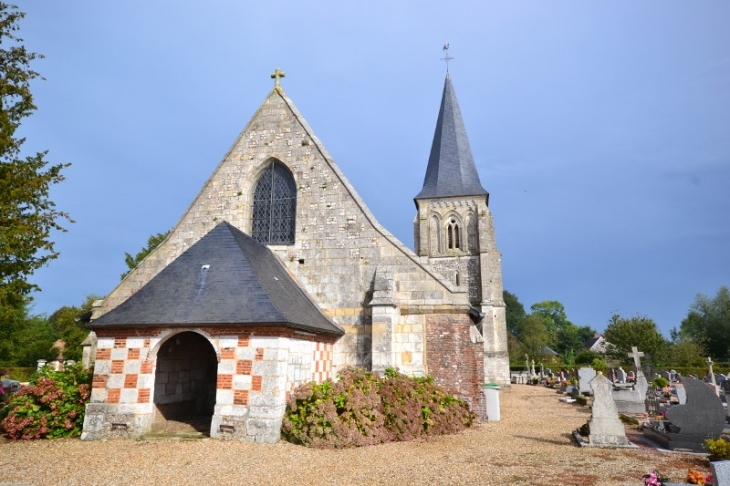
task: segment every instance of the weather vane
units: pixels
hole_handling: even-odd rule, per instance
[[[447,71],[447,75],[449,72],[448,63],[455,58],[453,57],[449,56],[449,43],[445,43],[443,47],[444,57],[440,59],[446,62]]]

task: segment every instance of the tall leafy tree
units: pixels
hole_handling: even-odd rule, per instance
[[[643,316],[636,316],[629,318],[624,318],[615,313],[610,319],[604,333],[604,338],[613,345],[613,349],[608,353],[616,360],[628,364],[634,363],[627,355],[634,346],[649,356],[654,364],[662,364],[666,361],[669,350],[669,344],[659,331],[655,322],[650,318]]]
[[[45,158],[48,152],[40,152],[23,157],[20,152],[25,139],[15,135],[23,119],[31,115],[36,109],[30,87],[31,81],[41,76],[31,68],[31,63],[42,55],[27,51],[18,35],[19,21],[26,15],[15,6],[0,2],[0,309],[0,319],[7,313],[11,314],[26,305],[29,293],[38,287],[26,280],[33,272],[59,256],[50,237],[51,230],[65,231],[61,224],[64,220],[72,222],[67,214],[56,209],[49,197],[49,188],[65,179],[61,171],[70,164],[49,165]]]
[[[690,339],[703,347],[705,352],[717,361],[726,361],[730,360],[730,318],[730,290],[725,286],[721,286],[714,298],[709,297],[702,294],[698,294],[692,306],[688,315],[681,324],[680,329],[681,336]]]
[[[507,329],[510,334],[514,336],[517,335],[520,322],[527,316],[523,305],[515,294],[513,294],[506,290],[503,290],[503,297],[506,307],[506,319]]]
[[[86,297],[85,301],[80,307],[76,306],[64,306],[56,310],[48,319],[48,321],[56,338],[62,340],[65,344],[63,355],[65,359],[80,360],[82,356],[81,342],[86,338],[89,332],[78,319],[91,310],[94,301],[101,298],[101,296],[91,295]]]
[[[168,237],[170,231],[166,231],[168,232],[151,235],[148,239],[147,245],[139,251],[136,255],[132,256],[131,254],[125,252],[125,262],[129,269],[120,276],[122,280],[148,255]]]

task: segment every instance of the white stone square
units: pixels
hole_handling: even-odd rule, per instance
[[[138,390],[135,388],[127,388],[121,390],[120,399],[120,403],[128,403],[126,404],[132,403],[136,404],[138,397]]]

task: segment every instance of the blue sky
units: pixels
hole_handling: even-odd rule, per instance
[[[586,2],[582,0],[345,2],[133,1],[119,2],[76,1],[58,2],[21,1],[18,6],[27,13],[20,32],[28,48],[47,56],[33,65],[46,79],[32,84],[38,110],[22,127],[26,150],[49,150],[48,161],[72,163],[64,182],[53,189],[52,199],[76,220],[67,233],[53,235],[61,256],[31,278],[44,289],[35,295],[34,313],[49,313],[63,305],[79,305],[86,295],[110,293],[125,270],[124,252],[137,253],[151,234],[172,228],[273,86],[269,76],[277,66],[287,73],[281,85],[381,223],[412,248],[414,200],[423,182],[445,74],[441,45],[450,42],[450,70],[483,186],[488,190],[503,264],[504,284],[527,307],[541,300],[560,300],[572,322],[603,330],[612,313],[647,315],[665,332],[681,323],[697,293],[712,295],[730,281],[730,2],[662,0]]]

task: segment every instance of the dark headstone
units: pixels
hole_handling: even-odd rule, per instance
[[[715,439],[721,436],[725,421],[725,413],[721,401],[706,384],[696,379],[688,377],[681,377],[687,396],[686,404],[671,407],[666,413],[666,421],[658,422],[657,426],[645,429],[644,434],[660,443],[663,447],[673,450],[690,450],[698,452],[703,452],[704,441],[709,438]]]

